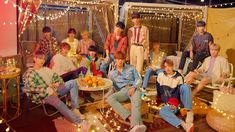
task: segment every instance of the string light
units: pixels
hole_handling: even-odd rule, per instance
[[[9,132],[11,130],[13,132],[15,132],[15,130],[5,121],[4,120],[1,116],[0,118],[0,125],[4,123],[7,127],[5,130],[5,132]]]
[[[216,104],[211,107],[213,108],[222,115],[226,117],[227,119],[234,118],[234,115],[233,114],[229,114],[227,113],[222,110],[221,110],[215,106],[218,102],[220,97],[224,94],[229,94],[227,93],[220,92],[218,95],[219,96],[216,96],[214,103],[214,104]]]
[[[7,4],[10,2],[13,6],[13,7],[18,8],[19,12],[24,12],[26,17],[28,18],[29,16],[34,18],[38,18],[33,21],[34,22],[41,20],[53,20],[58,19],[67,14],[68,14],[68,12],[71,8],[72,7],[81,7],[81,14],[82,14],[88,10],[86,10],[83,9],[84,7],[92,11],[97,11],[101,13],[104,10],[102,9],[107,7],[102,7],[101,9],[101,6],[107,6],[108,9],[112,9],[114,10],[115,5],[111,3],[106,3],[98,1],[85,2],[79,1],[70,1],[72,2],[66,1],[57,1],[47,0],[47,3],[50,3],[54,5],[56,4],[62,6],[60,5],[64,5],[68,7],[64,10],[53,14],[48,14],[47,16],[41,15],[37,13],[32,13],[29,8],[24,9],[20,7],[20,6],[16,4],[11,0],[5,0],[4,3]],[[22,23],[23,27],[21,33],[17,36],[21,36],[26,28],[25,29],[27,22],[19,22]],[[117,13],[115,16],[116,17],[118,17]]]

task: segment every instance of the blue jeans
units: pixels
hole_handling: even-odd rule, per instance
[[[109,55],[110,59],[108,63],[107,63],[104,61],[103,60],[100,66],[100,71],[102,71],[106,76],[107,73],[107,69],[110,64],[114,61],[114,55],[112,54]]]
[[[129,92],[130,87],[125,87],[120,90],[121,91],[116,92],[108,97],[107,100],[108,103],[114,110],[116,112],[125,120],[130,116],[131,116],[131,126],[139,125],[142,124],[141,113],[140,114],[141,100],[141,91],[140,93],[139,89],[136,89],[135,93],[131,96],[128,95],[128,90]],[[128,100],[132,101],[131,102],[131,113],[126,109],[124,108],[120,102],[124,102]]]
[[[54,107],[68,120],[74,123],[80,123],[81,121],[81,119],[67,107],[65,103],[59,99],[59,97],[51,95],[44,99],[45,103],[48,104],[52,105]],[[58,88],[58,92],[59,96],[62,96],[70,92],[71,100],[71,105],[72,109],[78,108],[79,107],[78,100],[78,89],[77,82],[75,80],[71,80],[67,82],[66,81],[63,87]]]
[[[147,88],[148,82],[150,77],[154,75],[157,75],[157,71],[156,73],[157,70],[155,71],[150,68],[149,67],[146,71],[145,76],[144,74],[143,85],[142,86],[144,89]]]
[[[172,109],[170,108],[172,107],[167,105],[162,108],[161,108],[160,112],[160,116],[169,123],[174,126],[177,127],[181,124],[182,120],[178,118],[175,114],[177,111],[177,109]],[[187,85],[184,84],[180,86],[180,99],[186,110],[191,110],[192,108],[192,97],[191,88]]]

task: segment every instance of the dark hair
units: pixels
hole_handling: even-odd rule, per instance
[[[68,48],[66,49],[70,50],[71,48],[71,47],[68,43],[64,42],[63,41],[60,45],[60,49]]]
[[[91,45],[90,47],[89,45],[88,51],[92,51],[97,52],[97,47],[93,45]]]
[[[76,34],[76,32],[75,28],[69,28],[67,33],[70,34],[68,33],[72,33]]]
[[[123,59],[123,61],[126,57],[126,55],[120,51],[118,51],[114,54],[114,58],[117,59]]]
[[[34,57],[37,58],[45,59],[45,55],[43,51],[38,50],[38,51],[35,52]]]
[[[42,31],[43,33],[50,32],[51,32],[51,28],[47,26],[43,27]]]
[[[124,30],[125,28],[125,24],[123,22],[119,21],[116,23],[116,27],[118,27]]]
[[[197,21],[197,22],[196,26],[199,27],[205,27],[206,25],[207,24],[203,21]]]
[[[140,18],[140,13],[136,12],[134,12],[131,17],[132,17],[132,19],[136,18]]]
[[[165,68],[165,64],[167,64],[169,66],[174,66],[174,62],[170,59],[165,59],[162,64],[161,67],[163,70]]]

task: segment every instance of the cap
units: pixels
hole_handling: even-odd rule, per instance
[[[176,98],[169,98],[167,102],[167,103],[176,107],[180,106],[178,105],[180,104],[178,99]]]
[[[138,12],[134,12],[132,15],[132,19],[136,18],[140,18],[140,14]]]
[[[199,27],[205,27],[206,25],[207,24],[203,21],[197,21],[197,22],[196,26]]]

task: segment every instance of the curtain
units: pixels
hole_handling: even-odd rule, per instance
[[[235,9],[233,8],[226,8],[221,9],[215,8],[208,8],[208,9],[207,30],[213,35],[215,43],[219,44],[221,47],[220,54],[226,57],[230,63],[232,63],[235,67],[235,31],[235,22],[234,24],[235,18]],[[235,76],[235,71],[234,74]]]

